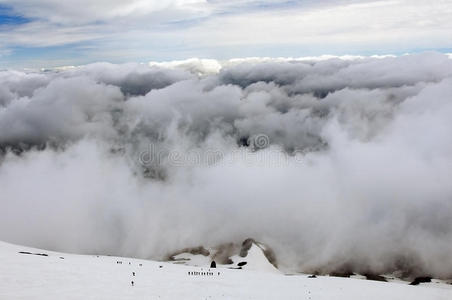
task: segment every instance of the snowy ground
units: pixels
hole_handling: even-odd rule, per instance
[[[127,258],[65,254],[19,246],[0,242],[0,300],[19,299],[197,299],[343,299],[349,300],[358,299],[426,299],[430,300],[441,299],[448,300],[452,299],[452,285],[441,283],[429,283],[416,286],[411,286],[404,282],[392,282],[388,283],[350,278],[323,277],[311,278],[304,274],[289,276],[280,273],[267,266],[261,271],[262,258],[255,248],[250,249],[248,260],[251,269],[236,270],[221,267],[209,271],[214,275],[187,275],[191,272],[207,272],[208,268]],[[19,251],[33,253],[24,255]],[[49,256],[35,255],[37,254],[46,254]],[[134,287],[130,282],[134,280]]]

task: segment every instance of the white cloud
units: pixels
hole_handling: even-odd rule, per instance
[[[291,44],[312,47],[324,46],[323,51],[328,51],[328,45],[332,48],[345,45],[353,47],[368,45],[373,49],[394,48],[403,43],[406,48],[427,47],[440,44],[444,47],[451,47],[450,39],[443,40],[452,29],[452,22],[449,17],[452,12],[452,4],[444,2],[432,4],[424,1],[377,1],[361,4],[334,5],[306,10],[302,8],[276,12],[269,11],[239,15],[228,16],[216,19],[210,19],[201,26],[192,28],[186,36],[187,42],[210,46],[213,36],[215,45],[254,45],[277,44],[284,45]]]
[[[177,12],[179,10],[185,13],[192,12],[203,11],[205,6],[206,1],[202,0],[171,0],[153,1],[133,0],[129,1],[113,0],[101,0],[91,1],[87,0],[73,1],[43,0],[33,2],[20,0],[14,1],[2,0],[0,2],[11,6],[19,13],[29,18],[37,18],[41,20],[46,20],[52,23],[65,24],[86,24],[91,22],[106,21],[115,21],[119,18],[126,17],[134,18],[142,15],[146,15],[154,12],[169,11]]]
[[[32,2],[19,0],[0,2],[13,6],[17,13],[32,19],[30,23],[14,26],[0,33],[1,45],[5,50],[17,47],[41,47],[79,44],[76,49],[84,55],[84,61],[109,60],[115,61],[153,59],[169,59],[206,56],[220,58],[228,58],[247,55],[296,56],[303,54],[367,53],[397,53],[419,49],[444,49],[452,47],[452,42],[449,36],[452,29],[452,6],[448,0],[431,2],[418,0],[364,1],[285,2],[277,1],[266,2],[258,1],[233,1],[223,2],[195,0],[191,1],[67,1],[45,0]],[[77,58],[63,57],[72,64],[80,63]]]
[[[402,269],[414,275],[451,276],[452,248],[452,185],[452,118],[452,59],[436,52],[396,57],[373,58],[368,57],[317,59],[248,59],[229,61],[191,60],[160,65],[134,64],[116,65],[105,63],[41,72],[0,71],[0,238],[30,245],[74,252],[95,253],[161,258],[172,251],[189,246],[209,246],[253,237],[274,247],[281,265],[297,270],[328,272],[346,267],[356,272],[384,273]],[[214,164],[179,159],[198,153],[202,158],[213,150],[224,155]],[[255,152],[248,139],[260,134],[267,135],[270,146]],[[138,159],[152,153],[158,156],[142,165]]]

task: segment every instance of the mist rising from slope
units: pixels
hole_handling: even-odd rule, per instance
[[[296,269],[329,271],[344,267],[360,272],[380,273],[400,269],[442,277],[452,277],[452,60],[442,54],[427,53],[402,57],[314,60],[244,60],[240,62],[223,62],[223,67],[217,74],[196,61],[177,65],[115,65],[100,63],[67,70],[32,73],[0,71],[0,239],[51,249],[84,253],[101,253],[160,258],[173,251],[190,246],[211,245],[252,237],[273,247],[281,264]],[[255,144],[255,137],[264,138],[264,145]]]

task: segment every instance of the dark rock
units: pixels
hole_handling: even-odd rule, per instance
[[[37,255],[40,256],[48,256],[48,254],[42,253],[33,253],[25,251],[21,251],[18,253],[23,254]]]
[[[328,275],[335,277],[340,277],[349,278],[351,276],[355,275],[354,273],[346,271],[336,271],[331,273]]]
[[[210,265],[210,268],[216,268],[216,262],[214,261],[212,261]]]
[[[309,276],[307,277],[309,278],[316,278],[318,277],[314,274]]]
[[[424,276],[422,277],[417,277],[409,284],[412,285],[419,285],[421,283],[426,283],[431,282],[431,280],[432,278],[428,276]]]
[[[246,262],[242,261],[244,262],[239,262],[237,265],[240,267],[245,265],[248,263]]]
[[[191,248],[185,248],[170,255],[169,254],[168,260],[170,261],[181,260],[179,259],[175,259],[175,255],[176,256],[183,253],[189,253],[193,255],[198,255],[209,256],[210,254],[210,252],[208,250],[201,246],[197,247]]]
[[[253,239],[249,238],[242,242],[242,245],[239,256],[240,255],[242,257],[246,257],[248,253],[248,251],[252,246],[252,245],[256,243],[257,242]]]
[[[387,282],[387,279],[384,277],[379,275],[371,274],[363,274],[366,278],[368,280],[379,281],[383,282]]]

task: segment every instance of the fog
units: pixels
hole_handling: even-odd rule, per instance
[[[448,278],[452,276],[452,60],[446,55],[430,52],[396,57],[379,57],[312,59],[247,59],[232,61],[203,61],[215,65],[211,69],[200,60],[163,64],[123,64],[99,63],[72,68],[40,71],[2,70],[0,77],[0,239],[41,248],[79,253],[113,254],[156,259],[183,248],[201,245],[208,247],[251,237],[273,247],[281,269],[326,273],[339,270],[378,274],[397,271]]]

